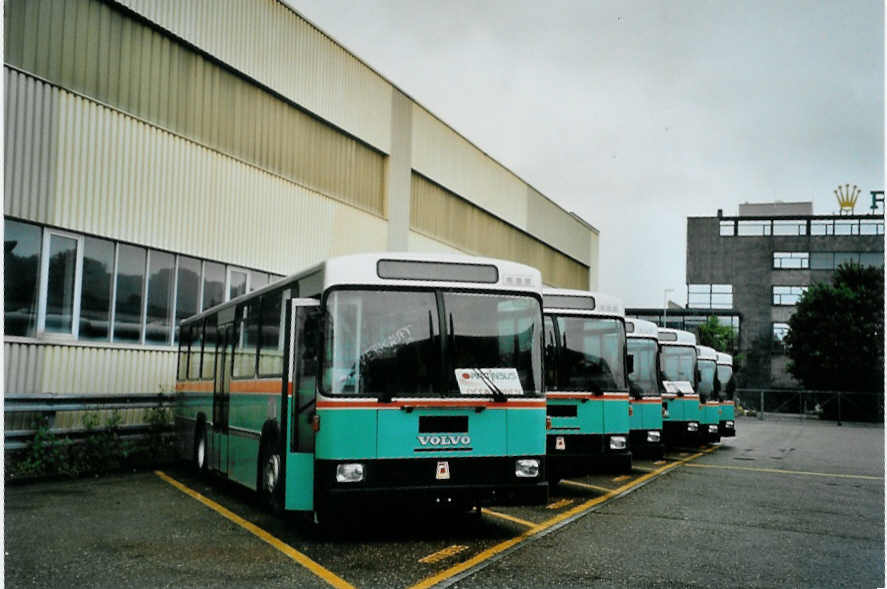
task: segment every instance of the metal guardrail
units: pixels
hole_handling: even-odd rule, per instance
[[[28,413],[39,414],[41,419],[46,420],[49,430],[54,436],[74,441],[97,431],[86,427],[60,428],[55,426],[56,417],[59,413],[75,411],[91,411],[104,412],[123,409],[133,409],[172,408],[176,398],[175,394],[154,393],[104,394],[63,394],[40,393],[36,394],[5,394],[4,399],[4,410],[5,414],[18,413]],[[4,451],[17,450],[28,447],[38,430],[33,428],[4,430]],[[130,438],[142,437],[157,427],[150,424],[121,424],[114,427],[121,437]],[[165,432],[170,432],[174,429],[171,423]]]
[[[736,389],[736,401],[743,409],[754,411],[758,419],[764,420],[766,413],[788,415],[794,416],[800,419],[818,419],[833,420],[840,426],[844,420],[863,421],[884,421],[884,392],[827,391],[796,389],[748,389]]]

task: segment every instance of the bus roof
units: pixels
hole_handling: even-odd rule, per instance
[[[193,322],[206,316],[235,306],[243,301],[289,285],[299,285],[298,297],[316,296],[333,286],[378,286],[460,288],[525,292],[541,295],[542,283],[540,271],[533,267],[511,261],[462,255],[396,252],[379,252],[333,257],[231,300],[217,305],[182,321],[182,324]]]
[[[543,289],[543,305],[546,312],[555,310],[572,313],[602,316],[613,316],[624,317],[624,305],[620,298],[596,292],[572,289],[547,288]]]
[[[700,360],[717,361],[717,351],[712,348],[707,346],[697,345],[697,359]]]
[[[658,328],[655,323],[645,320],[633,318],[626,318],[626,333],[627,337],[641,338],[642,337],[658,339]]]
[[[669,328],[658,328],[658,339],[661,344],[674,345],[683,345],[696,346],[696,339],[694,334],[686,331]]]
[[[729,354],[718,352],[717,355],[717,363],[723,365],[727,365],[732,367],[733,363],[733,357]]]

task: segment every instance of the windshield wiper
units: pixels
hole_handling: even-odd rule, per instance
[[[508,398],[496,384],[486,375],[485,375],[481,369],[473,368],[474,372],[488,388],[491,392],[494,401],[502,403],[507,402]]]

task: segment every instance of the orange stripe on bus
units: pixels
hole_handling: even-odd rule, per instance
[[[651,399],[635,399],[631,400],[631,404],[661,404],[661,398],[653,398]]]
[[[562,399],[576,399],[599,400],[625,400],[629,399],[629,395],[602,395],[578,393],[574,394],[550,393],[546,393],[546,398],[555,400]]]
[[[512,409],[537,408],[546,408],[545,402],[505,402],[501,403],[468,401],[433,401],[411,403],[407,402],[383,403],[371,401],[317,401],[317,408],[334,409],[369,408],[380,409],[423,408],[462,407],[469,408],[478,407]]]
[[[230,392],[263,393],[280,393],[281,387],[281,379],[273,379],[269,380],[243,380],[239,381],[235,380],[230,382]]]

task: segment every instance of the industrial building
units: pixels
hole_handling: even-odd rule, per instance
[[[740,386],[782,388],[799,386],[787,371],[782,340],[788,330],[788,321],[805,289],[813,283],[830,282],[835,269],[845,261],[884,268],[884,216],[872,193],[874,212],[864,214],[814,215],[812,202],[788,203],[756,203],[739,205],[738,216],[724,216],[720,210],[715,217],[690,217],[687,221],[687,252],[686,256],[687,308],[682,314],[668,310],[670,327],[673,317],[688,313],[702,318],[708,310],[732,324],[741,322],[739,350],[742,354],[742,366],[737,376]]]
[[[185,317],[331,256],[368,251],[459,252],[514,260],[540,268],[545,284],[567,288],[597,288],[598,231],[562,208],[476,146],[286,5],[274,0],[190,0],[184,3],[149,0],[10,0],[5,3],[5,293],[5,390],[9,393],[115,393],[168,391],[175,378],[176,324]]]

